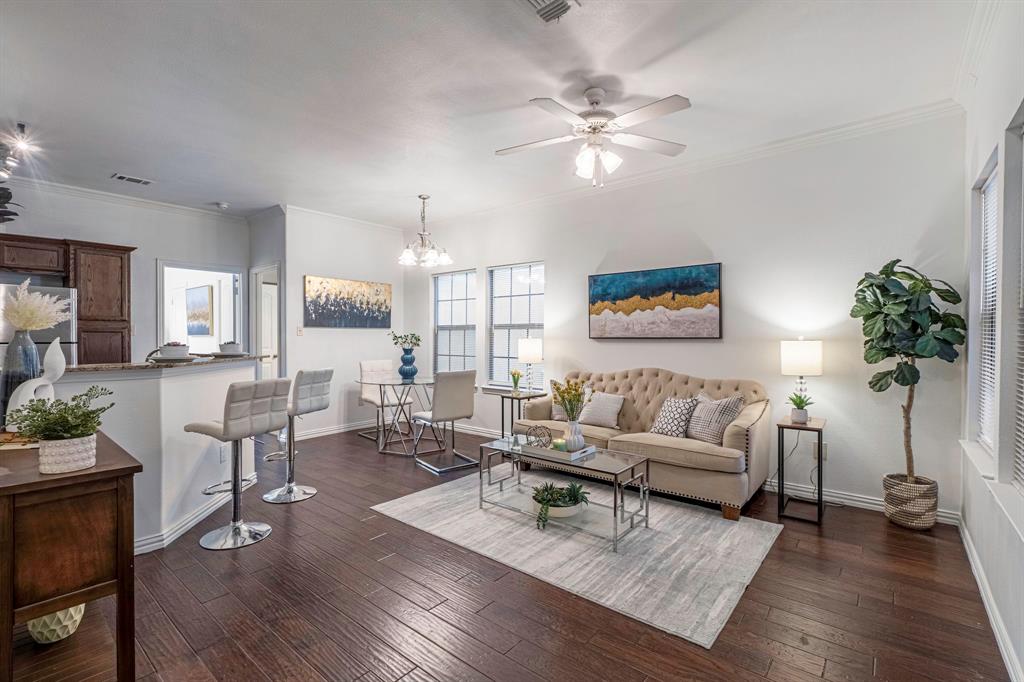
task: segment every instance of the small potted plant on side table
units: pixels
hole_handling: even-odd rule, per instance
[[[539,529],[545,528],[549,518],[567,518],[575,515],[582,509],[583,505],[589,504],[588,494],[579,483],[571,483],[565,487],[559,487],[549,482],[533,488],[533,494],[534,510],[537,515],[536,522]]]
[[[520,370],[516,369],[512,369],[509,373],[510,377],[512,381],[512,391],[515,395],[519,393],[519,384],[523,374]]]
[[[791,422],[795,424],[807,424],[809,420],[809,414],[806,408],[814,403],[809,396],[804,394],[796,392],[789,396],[788,401],[792,406],[790,418]]]
[[[35,399],[8,414],[7,421],[18,429],[19,435],[39,442],[39,469],[42,474],[65,473],[95,466],[96,450],[96,433],[101,425],[101,415],[112,407],[113,403],[93,408],[90,403],[101,397],[112,395],[112,391],[98,386],[92,386],[85,392],[72,397],[70,401]]]

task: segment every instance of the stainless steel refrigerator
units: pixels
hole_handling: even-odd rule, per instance
[[[41,363],[49,344],[56,338],[60,338],[61,348],[69,365],[77,364],[77,290],[72,288],[37,286],[29,286],[29,292],[36,292],[56,296],[61,299],[70,299],[71,303],[69,309],[72,314],[70,319],[50,329],[32,331],[31,336],[37,347]],[[16,330],[2,318],[2,310],[8,298],[17,289],[16,285],[0,284],[0,367],[2,365],[8,345]]]

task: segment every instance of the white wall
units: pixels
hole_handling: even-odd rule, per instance
[[[15,201],[23,205],[18,219],[3,226],[6,232],[44,237],[63,238],[136,246],[131,258],[132,279],[131,296],[133,325],[132,354],[134,361],[141,361],[157,344],[157,258],[198,264],[213,264],[247,268],[249,264],[249,229],[244,220],[223,215],[46,183],[35,183],[18,179],[10,183]]]
[[[1005,661],[1013,680],[1024,680],[1024,534],[1024,498],[1019,490],[1005,480],[1007,464],[1012,456],[1012,439],[1002,436],[1012,432],[1012,424],[1000,426],[999,462],[978,446],[966,445],[962,464],[963,478],[962,532]],[[962,99],[966,109],[965,176],[961,191],[969,204],[972,187],[995,149],[1002,171],[1006,168],[1005,131],[1024,100],[1024,2],[991,3],[978,15],[981,35],[970,73],[966,73]],[[1012,352],[1000,351],[1008,375],[1012,374]],[[1004,199],[1020,195],[1003,186],[999,195]],[[1004,230],[1009,234],[1020,230],[1017,226],[1005,225]],[[1012,391],[1001,391],[1004,401],[1011,400]],[[965,220],[970,232],[972,223],[969,213]],[[1005,181],[1007,172],[1000,172],[1000,181]],[[998,481],[1000,468],[1003,474],[1003,482]],[[1005,220],[1006,212],[1004,205],[1000,210]],[[1015,276],[1004,270],[1004,276]]]
[[[284,207],[275,205],[247,218],[250,230],[250,264],[253,268],[278,264],[279,328],[285,329],[286,273],[286,216]],[[287,334],[280,334],[278,356],[278,371],[281,376],[288,376],[287,359]],[[259,310],[250,310],[251,334],[256,333],[256,316]],[[255,351],[258,339],[251,335],[251,348]],[[258,290],[249,296],[258,300],[259,294]],[[251,288],[258,283],[250,281]]]
[[[357,379],[360,360],[393,358],[397,366],[400,352],[394,348],[384,329],[304,328],[300,336],[297,330],[303,326],[303,275],[313,275],[391,283],[393,296],[392,327],[399,330],[403,316],[403,287],[401,267],[396,262],[403,245],[401,232],[393,228],[288,206],[286,237],[286,320],[285,331],[288,374],[293,377],[297,370],[334,367],[332,403],[328,410],[308,415],[296,425],[296,433],[300,437],[335,431],[360,422],[373,421],[374,413],[371,407],[359,405]]]
[[[477,267],[481,283],[486,266],[541,259],[546,264],[544,353],[550,378],[574,369],[608,370],[656,366],[707,378],[749,378],[764,382],[773,400],[775,417],[781,417],[794,380],[779,375],[779,340],[804,335],[825,340],[825,376],[809,379],[815,414],[828,419],[825,488],[879,499],[883,474],[903,469],[899,390],[875,395],[865,384],[877,368],[863,363],[860,324],[848,317],[856,282],[862,274],[897,256],[963,289],[967,277],[962,255],[963,118],[956,113],[858,137],[804,147],[773,156],[615,190],[611,186],[569,198],[474,215],[433,227],[434,236],[454,256],[456,269]],[[589,340],[587,323],[587,278],[588,274],[722,261],[724,339],[691,341]],[[962,367],[937,361],[926,363],[915,409],[915,439],[918,473],[938,479],[943,510],[959,510],[959,465],[956,443],[960,424]],[[406,329],[431,337],[429,280],[425,274],[410,269],[406,274]],[[498,401],[494,396],[478,395],[475,426],[498,429]],[[810,448],[787,464],[788,480],[807,482],[811,464]],[[478,325],[478,373],[484,378],[486,335]],[[477,320],[486,320],[485,287],[478,286]],[[420,356],[431,356],[429,343]]]

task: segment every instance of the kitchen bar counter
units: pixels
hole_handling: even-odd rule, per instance
[[[203,496],[201,489],[229,478],[230,445],[196,433],[185,433],[186,423],[223,419],[225,399],[230,383],[255,380],[258,359],[248,358],[211,358],[186,364],[120,363],[68,367],[67,372],[54,386],[58,398],[66,399],[96,385],[112,390],[114,407],[103,415],[103,431],[140,461],[144,468],[135,481],[135,552],[140,553],[164,547],[228,500],[230,495]],[[243,443],[243,474],[254,481],[255,474],[253,442],[247,439]]]
[[[114,363],[70,365],[66,368],[65,372],[88,372],[146,370],[161,369],[178,369],[193,368],[230,363],[244,362],[263,359],[264,356],[226,357],[201,356],[190,363],[167,363],[153,362],[131,363]]]

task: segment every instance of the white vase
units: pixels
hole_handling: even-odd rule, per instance
[[[94,434],[86,437],[62,440],[40,440],[39,445],[39,469],[41,474],[54,474],[70,472],[88,468],[94,466],[96,462],[96,436]]]
[[[566,451],[573,452],[582,449],[585,445],[584,438],[581,427],[578,421],[569,421],[565,431]]]
[[[70,636],[77,630],[84,614],[85,604],[81,604],[51,614],[27,621],[26,627],[31,636],[37,643],[44,644],[54,643]]]

